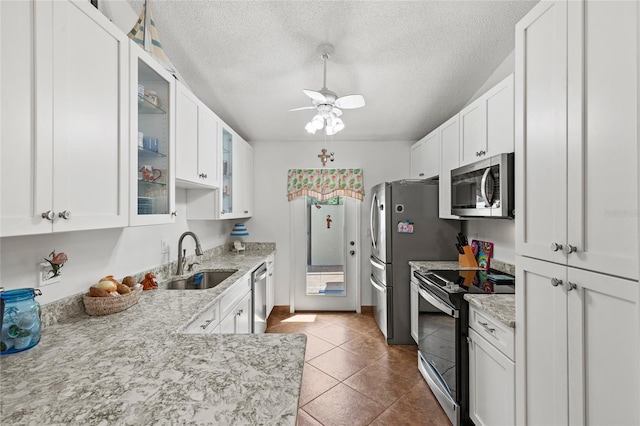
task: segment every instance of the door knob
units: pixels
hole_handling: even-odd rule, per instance
[[[552,278],[551,281],[552,286],[556,287],[561,284],[562,284],[562,280],[556,278]]]
[[[569,244],[567,244],[564,249],[564,250],[567,255],[573,253],[577,252],[577,247],[573,246]]]
[[[555,243],[551,243],[551,250],[555,252],[562,249],[564,245],[553,242]]]
[[[577,285],[574,283],[572,283],[568,281],[564,284],[566,290],[569,291],[571,291],[577,288]]]
[[[50,221],[53,221],[54,217],[55,216],[53,211],[46,211],[41,214],[42,218],[44,218]]]
[[[58,216],[66,220],[70,219],[71,215],[71,212],[67,210],[63,210],[65,211],[59,213]]]

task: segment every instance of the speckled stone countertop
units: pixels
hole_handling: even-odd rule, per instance
[[[478,270],[481,268],[475,267],[461,267],[456,259],[455,261],[409,261],[409,265],[422,271],[422,272],[426,272],[430,270]]]
[[[162,290],[145,291],[137,304],[122,312],[106,316],[93,317],[83,314],[62,320],[45,328],[40,342],[36,347],[21,353],[0,357],[0,424],[156,425],[161,424],[250,424],[295,425],[306,341],[305,335],[260,334],[252,335],[183,334],[184,327],[238,279],[256,267],[273,252],[273,248],[250,251],[243,254],[225,253],[203,262],[200,268],[239,269],[236,273],[215,288],[207,290]]]
[[[471,305],[486,312],[491,316],[511,328],[515,328],[515,295],[511,294],[495,295],[465,294],[464,297],[469,303]]]

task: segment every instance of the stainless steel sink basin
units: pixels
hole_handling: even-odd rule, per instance
[[[205,270],[196,273],[188,278],[182,279],[177,279],[170,282],[167,287],[170,290],[200,290],[214,288],[227,278],[236,272],[238,270],[210,271]]]

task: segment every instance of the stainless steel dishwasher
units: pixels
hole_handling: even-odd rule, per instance
[[[266,263],[262,263],[257,269],[252,272],[252,303],[253,317],[251,327],[252,333],[264,333],[266,329],[266,294],[267,272],[267,268]]]

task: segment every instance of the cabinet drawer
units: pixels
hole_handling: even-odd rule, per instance
[[[470,305],[469,310],[469,327],[485,338],[489,342],[510,359],[514,360],[515,356],[514,341],[514,329],[503,324],[485,312]]]
[[[245,294],[251,290],[251,273],[248,273],[239,280],[231,287],[225,292],[220,301],[221,317],[225,317],[234,307],[237,303]]]
[[[216,301],[213,305],[208,308],[202,313],[193,321],[187,326],[186,331],[188,333],[209,333],[212,328],[218,324],[220,319],[220,315],[219,302]]]

